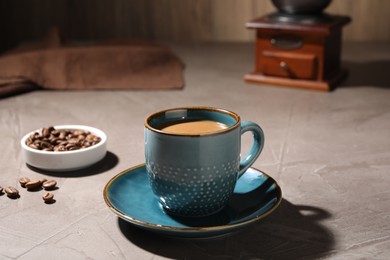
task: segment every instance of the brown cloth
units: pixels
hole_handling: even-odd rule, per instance
[[[87,90],[98,89],[102,90],[149,89],[178,89],[183,88],[184,84],[183,74],[184,66],[183,62],[166,46],[151,42],[119,39],[93,44],[62,44],[57,30],[51,30],[47,37],[41,42],[27,47],[20,47],[0,56],[0,98],[36,89],[65,90]]]

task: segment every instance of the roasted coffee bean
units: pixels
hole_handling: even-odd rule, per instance
[[[71,137],[73,138],[69,138],[67,141],[68,143],[73,144],[77,144],[79,141],[80,140],[76,137]]]
[[[69,150],[73,148],[77,147],[77,144],[71,143],[67,143],[69,144],[65,145],[65,147],[68,151]]]
[[[51,131],[51,134],[54,136],[58,136],[60,134],[60,130],[57,130],[55,129]]]
[[[41,185],[48,180],[45,178],[43,178],[39,180]]]
[[[48,180],[46,181],[42,184],[43,188],[47,190],[51,190],[55,188],[57,184],[58,183],[54,180]]]
[[[60,133],[58,137],[60,138],[58,139],[64,140],[65,139],[67,134],[66,131],[62,131],[64,130],[60,131]]]
[[[45,202],[52,202],[54,198],[54,195],[52,193],[48,192],[44,194],[43,197],[42,197]]]
[[[29,190],[37,189],[37,188],[41,186],[41,184],[40,180],[34,180],[27,182],[25,185],[25,187]]]
[[[8,197],[13,198],[17,198],[19,195],[19,191],[15,188],[11,186],[9,186],[5,188],[5,192],[6,192]]]
[[[89,142],[85,142],[83,145],[84,148],[90,147],[91,145],[91,143]]]
[[[48,128],[43,128],[42,131],[42,136],[46,137],[50,136],[50,133]]]
[[[50,142],[49,142],[44,141],[40,142],[41,147],[43,148],[47,148],[51,147],[51,146]]]
[[[25,186],[29,181],[30,183],[30,179],[27,177],[23,177],[19,179],[19,182],[22,187],[26,187]]]
[[[26,141],[26,145],[34,149],[46,151],[56,151],[54,152],[76,150],[86,148],[96,144],[100,142],[101,138],[87,131],[75,129],[76,130],[58,130],[53,127],[49,127],[47,128],[43,128],[36,132],[32,133]]]
[[[87,141],[88,140],[93,140],[94,136],[95,135],[89,134],[86,136]]]
[[[69,143],[66,141],[61,140],[59,143],[59,145],[64,146],[65,146]]]
[[[66,151],[66,150],[65,146],[61,145],[56,145],[58,146],[55,146],[53,150],[56,151]]]
[[[56,138],[58,137],[53,136],[52,135],[50,139],[49,137],[50,144],[55,145],[57,144],[60,139]]]
[[[0,186],[0,194],[2,194],[4,190],[3,187]]]
[[[30,143],[28,146],[31,148],[36,149],[38,149],[38,145],[37,147],[34,143]]]

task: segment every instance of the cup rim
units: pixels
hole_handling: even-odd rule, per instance
[[[146,118],[144,122],[144,126],[148,129],[154,132],[161,134],[173,136],[188,136],[192,137],[207,136],[217,135],[223,133],[229,132],[239,127],[241,122],[240,116],[234,112],[225,109],[213,107],[203,106],[190,106],[186,107],[181,107],[171,108],[159,111],[152,114],[147,117]],[[236,120],[235,124],[224,129],[223,129],[216,131],[204,133],[189,134],[177,133],[166,132],[156,128],[152,127],[149,123],[153,117],[155,117],[162,114],[170,111],[174,111],[175,110],[207,110],[211,111],[225,114],[231,116]]]

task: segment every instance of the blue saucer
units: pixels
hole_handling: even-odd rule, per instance
[[[105,201],[111,210],[121,218],[130,223],[141,228],[164,235],[179,237],[194,238],[204,238],[223,235],[239,230],[251,224],[260,220],[268,215],[276,209],[280,203],[282,198],[282,193],[280,188],[274,179],[262,172],[254,168],[249,168],[245,174],[239,179],[229,203],[223,210],[216,214],[211,216],[195,218],[188,218],[172,216],[168,215],[159,204],[150,187],[146,171],[145,163],[126,170],[113,177],[106,185],[104,191],[104,197]]]

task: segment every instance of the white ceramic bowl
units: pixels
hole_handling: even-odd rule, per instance
[[[100,142],[87,148],[77,150],[56,152],[50,151],[44,151],[31,148],[26,145],[26,141],[31,134],[39,130],[32,131],[24,136],[21,140],[21,144],[23,157],[27,164],[40,169],[51,171],[69,171],[78,170],[89,166],[99,161],[105,157],[107,151],[106,148],[107,135],[102,131],[93,127],[81,125],[59,125],[54,127],[55,129],[82,130],[88,131],[93,134],[101,138]]]

